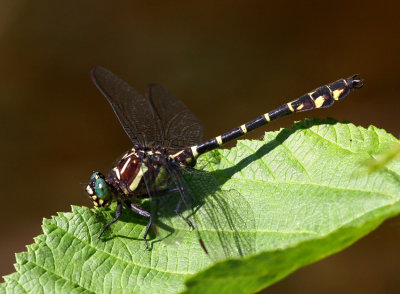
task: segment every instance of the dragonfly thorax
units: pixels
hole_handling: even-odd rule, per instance
[[[86,189],[87,192],[96,207],[107,206],[111,203],[113,194],[124,199],[133,198],[148,198],[148,188],[157,191],[170,187],[172,181],[167,170],[167,166],[178,165],[181,167],[190,166],[195,162],[190,152],[186,149],[170,155],[167,148],[157,146],[155,147],[145,147],[140,145],[136,145],[126,152],[111,171],[106,179],[101,173],[97,172],[93,173],[91,180]]]
[[[115,167],[111,171],[107,178],[109,185],[123,197],[132,198],[145,198],[149,197],[148,192],[149,187],[153,191],[161,190],[169,186],[171,181],[166,170],[167,165],[175,164],[170,161],[175,161],[173,157],[168,154],[168,150],[163,147],[144,147],[139,145],[135,145],[134,148],[130,149],[119,161]]]
[[[144,179],[154,173],[154,169],[158,169],[162,162],[162,158],[164,158],[162,150],[149,150],[140,146],[136,146],[131,149],[122,157],[114,168],[113,168],[108,176],[108,181],[116,190],[124,195],[128,195],[132,193],[137,195],[145,191]]]

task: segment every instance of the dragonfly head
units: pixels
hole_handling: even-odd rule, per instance
[[[110,186],[106,181],[104,175],[98,172],[94,172],[91,177],[90,179],[90,183],[86,186],[86,191],[88,194],[90,199],[92,200],[95,207],[99,207],[108,206],[111,204],[112,198],[112,191]]]

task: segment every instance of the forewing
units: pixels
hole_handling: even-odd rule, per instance
[[[146,89],[146,95],[151,102],[161,122],[162,127],[163,141],[158,144],[173,150],[178,150],[189,146],[196,145],[201,142],[203,135],[203,127],[200,120],[178,99],[170,92],[165,88],[156,84],[151,84]]]
[[[156,142],[161,141],[161,135],[160,122],[153,110],[150,101],[143,96],[129,85],[114,74],[106,69],[101,67],[94,67],[91,71],[91,79],[97,87],[108,100],[125,131],[133,143],[139,143],[143,145],[152,145]]]

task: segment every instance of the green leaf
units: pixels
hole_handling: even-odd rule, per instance
[[[386,151],[376,155],[374,158],[368,159],[364,164],[368,167],[368,171],[370,172],[374,172],[383,168],[389,163],[394,160],[400,158],[400,144],[396,143],[392,146],[392,148]]]
[[[177,229],[168,236],[168,229],[161,226],[159,235],[151,234],[150,238],[152,251],[145,251],[142,238],[147,220],[125,210],[122,220],[113,225],[103,240],[98,240],[97,236],[106,222],[113,218],[115,204],[111,209],[97,210],[74,206],[71,213],[64,213],[43,222],[43,235],[38,236],[26,252],[17,254],[16,272],[5,277],[6,282],[0,285],[0,291],[10,293],[131,293],[135,292],[156,293],[251,293],[266,287],[279,280],[299,268],[345,248],[377,227],[386,219],[400,213],[400,161],[395,158],[374,173],[369,173],[365,161],[387,151],[399,140],[382,130],[372,127],[366,129],[347,123],[340,124],[333,120],[324,121],[314,119],[294,124],[293,129],[285,129],[275,132],[266,133],[264,140],[242,140],[231,150],[222,149],[207,153],[198,160],[197,168],[207,170],[220,183],[226,203],[239,218],[233,217],[236,222],[241,217],[243,224],[236,227],[236,232],[221,226],[226,232],[221,235],[206,226],[199,226],[199,234],[215,244],[205,244],[211,248],[229,244],[233,240],[250,240],[247,255],[242,258],[224,259],[214,262],[204,253],[198,241],[197,233],[180,224],[181,218],[170,216],[163,220]],[[221,237],[234,236],[229,242],[217,239]]]

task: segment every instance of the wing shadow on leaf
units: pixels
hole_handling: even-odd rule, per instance
[[[227,181],[235,174],[239,172],[245,168],[253,162],[259,160],[277,147],[282,144],[292,135],[296,132],[300,130],[305,130],[317,125],[334,125],[339,122],[332,118],[327,118],[326,120],[313,118],[315,119],[307,119],[303,121],[297,122],[289,129],[282,129],[278,134],[275,139],[265,144],[258,149],[255,153],[244,158],[238,163],[236,165],[229,168],[217,170],[212,172],[212,173],[217,180],[222,185]],[[205,165],[199,168],[203,169],[209,164],[216,164],[220,161],[219,154],[217,154],[214,161],[210,162]],[[343,124],[350,123],[346,121],[341,123]]]
[[[188,234],[189,227],[187,222],[189,221],[193,226],[198,236],[200,243],[203,248],[213,260],[231,257],[244,256],[254,252],[254,217],[247,200],[234,190],[221,190],[218,183],[213,175],[208,172],[185,168],[181,173],[183,177],[180,184],[183,190],[183,194],[176,193],[157,199],[158,206],[156,210],[158,211],[158,217],[157,226],[164,227],[173,228],[173,231],[167,229],[168,235],[162,237],[164,244],[181,243],[181,239]],[[175,210],[181,200],[184,201],[178,212],[183,215],[184,219],[176,215]]]
[[[336,120],[331,119],[325,120],[317,120],[313,119],[297,123],[290,129],[282,129],[273,141],[265,144],[254,153],[241,160],[238,164],[229,168],[209,172],[192,169],[186,169],[175,172],[184,174],[183,179],[178,179],[183,190],[182,194],[176,193],[153,201],[157,207],[152,211],[157,211],[157,225],[166,229],[168,235],[161,235],[154,242],[162,241],[168,244],[179,243],[189,231],[188,222],[177,216],[175,211],[180,200],[184,202],[179,211],[182,215],[193,224],[196,229],[200,243],[203,248],[213,260],[218,260],[231,257],[242,257],[255,252],[256,236],[257,229],[253,212],[247,200],[236,190],[222,190],[221,186],[236,173],[267,154],[280,145],[299,129],[306,129],[319,124],[337,124]],[[215,156],[215,161],[206,164],[214,164],[221,159]],[[201,167],[206,168],[206,165]]]

